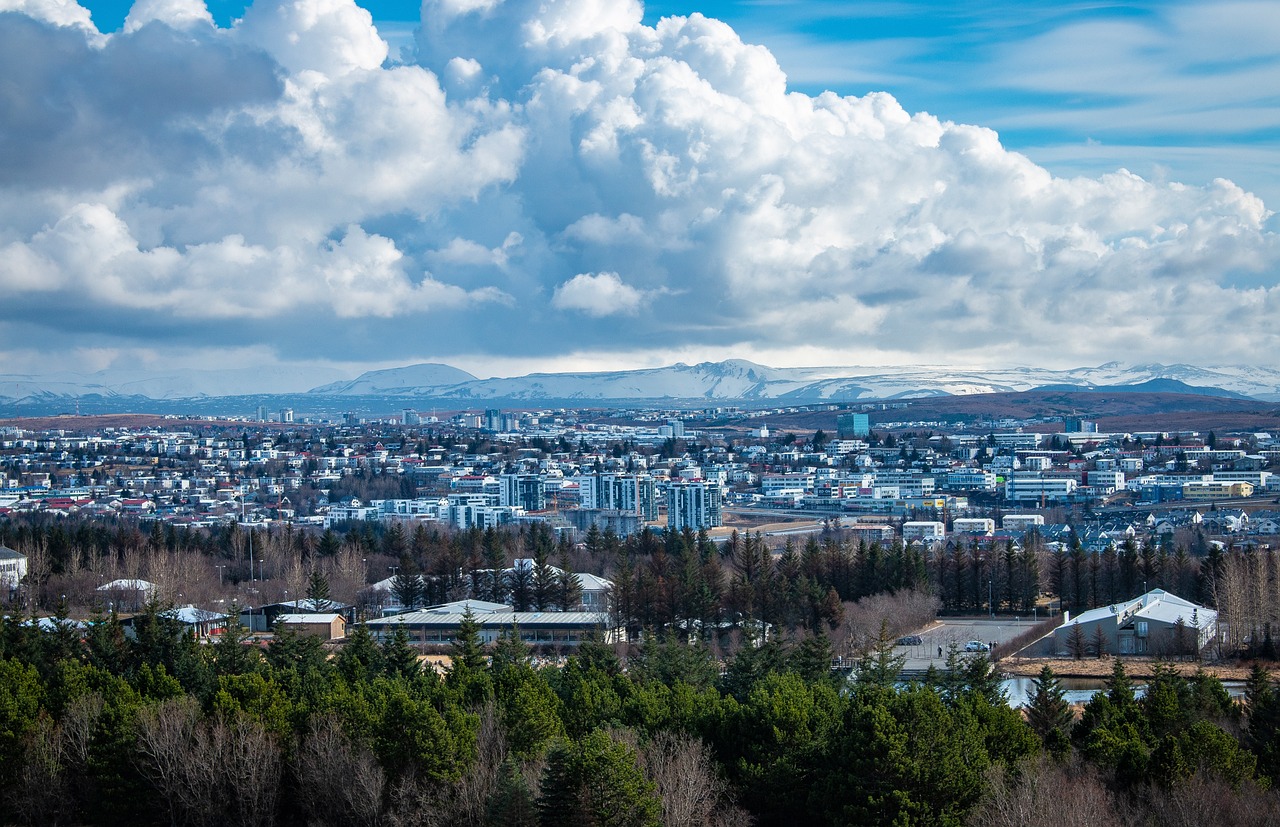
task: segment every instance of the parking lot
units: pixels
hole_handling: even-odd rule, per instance
[[[1033,625],[1032,617],[1016,618],[946,618],[923,630],[916,632],[922,640],[919,645],[895,646],[895,654],[906,657],[905,670],[909,672],[926,670],[931,664],[940,668],[945,665],[948,648],[954,643],[963,654],[965,645],[968,641],[975,640],[990,644],[998,644],[1012,639]]]

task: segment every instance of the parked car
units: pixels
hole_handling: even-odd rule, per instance
[[[990,646],[984,642],[976,640],[971,640],[966,643],[964,648],[966,652],[986,652],[990,650]]]
[[[922,645],[922,638],[918,635],[909,635],[901,637],[897,640],[897,645],[907,646]]]

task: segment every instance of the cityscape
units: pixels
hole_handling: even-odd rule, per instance
[[[1262,2],[1012,3],[602,0],[0,0],[0,827],[107,825],[190,827],[836,827],[1266,827],[1280,823],[1280,248],[1278,10]]]

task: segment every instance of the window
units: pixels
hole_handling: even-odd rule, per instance
[[[1148,621],[1142,620],[1136,622],[1136,633],[1139,638],[1144,638],[1148,636]]]

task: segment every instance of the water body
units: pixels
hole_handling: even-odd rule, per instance
[[[1077,704],[1087,703],[1097,692],[1105,690],[1105,678],[1060,678],[1059,682],[1065,691],[1066,700],[1070,703]],[[1010,706],[1020,708],[1027,704],[1030,693],[1034,691],[1033,678],[1019,676],[1004,679],[1001,686]],[[1224,686],[1233,698],[1244,697],[1244,683],[1240,681],[1223,681]],[[1146,689],[1146,684],[1134,681],[1133,685],[1136,697],[1142,697]]]

